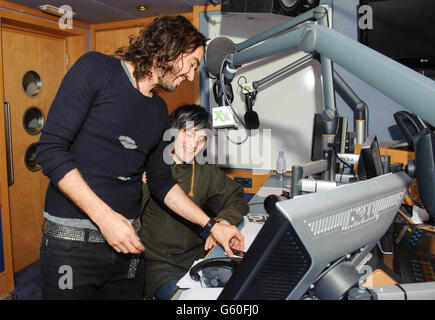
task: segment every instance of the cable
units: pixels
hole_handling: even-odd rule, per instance
[[[228,134],[228,128],[226,128],[225,131],[226,139],[232,143],[238,145],[240,145],[246,142],[249,136],[248,133],[246,136],[244,140],[239,142],[240,141],[235,141],[231,140],[231,139]],[[246,128],[245,131],[247,131]]]
[[[334,152],[336,159],[337,159],[350,169],[350,171],[352,174],[353,178],[355,178],[355,174],[353,172],[353,166],[346,162],[340,158],[338,156],[336,152]],[[344,168],[343,171],[342,170],[340,177],[340,181],[338,182],[342,182],[342,178],[344,173]]]
[[[218,6],[216,5],[220,4],[220,1],[212,0],[208,0],[205,2],[209,2],[214,6]]]
[[[240,123],[242,123],[244,130],[245,128],[246,136],[244,140],[240,142],[231,140],[228,134],[228,127],[225,131],[226,139],[232,143],[235,144],[240,145],[244,143],[248,140],[249,134],[245,124],[234,110],[231,104],[231,102],[228,98],[226,94],[224,86],[225,86],[224,77],[224,68],[225,62],[230,53],[225,56],[225,57],[222,61],[220,71],[220,82],[223,87],[222,86],[222,91],[225,102],[227,103],[233,116],[237,118]]]
[[[249,206],[252,205],[264,204],[264,201],[262,202],[248,203]]]
[[[243,87],[241,83],[240,82],[241,79],[244,79],[245,81],[244,85],[245,84],[247,83],[247,78],[244,76],[240,76],[238,79],[237,83],[240,88],[243,89]]]
[[[410,198],[412,203],[416,206],[420,207],[420,208],[424,209],[424,207],[423,203],[421,203],[415,200],[411,194],[409,190],[410,189],[406,189],[406,192],[409,197]]]
[[[366,109],[365,107],[366,113],[366,136],[369,136],[369,108],[367,104],[366,105]]]
[[[350,164],[344,161],[343,159],[339,158],[336,152],[334,152],[336,159],[337,159],[341,162],[351,170],[353,170],[353,166]]]

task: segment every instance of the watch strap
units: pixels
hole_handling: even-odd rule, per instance
[[[211,230],[216,223],[217,221],[213,218],[211,218],[203,228],[203,233],[210,233]]]

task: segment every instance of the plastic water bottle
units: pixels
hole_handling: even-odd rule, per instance
[[[280,183],[283,184],[285,180],[286,166],[286,160],[284,156],[284,151],[279,151],[279,153],[276,164],[276,171]]]

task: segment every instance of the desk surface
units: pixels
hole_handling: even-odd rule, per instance
[[[276,175],[271,175],[268,179],[263,185],[260,189],[249,202],[249,209],[250,207],[249,213],[256,214],[266,214],[264,207],[264,200],[268,194],[275,194],[279,193],[280,196],[283,187],[291,184],[291,176],[286,176],[283,182],[279,182],[279,177]]]

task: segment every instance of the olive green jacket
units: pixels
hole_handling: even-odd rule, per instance
[[[173,212],[163,204],[150,197],[148,188],[144,184],[144,193],[142,205],[142,224],[145,246],[145,293],[146,297],[152,297],[155,291],[164,283],[171,280],[178,280],[187,272],[195,260],[201,258],[205,255],[204,247],[205,239],[200,235],[201,231],[200,227],[182,218]],[[228,177],[215,165],[207,164],[203,165],[197,164],[173,164],[171,168],[173,178],[177,181],[181,188],[188,194],[190,199],[211,216],[226,220],[231,224],[236,225],[241,222],[243,215],[247,213],[249,209],[244,197],[243,188],[237,183]]]

